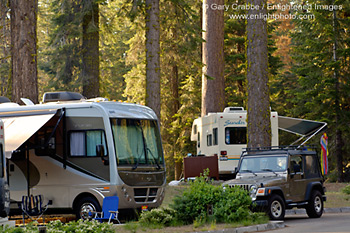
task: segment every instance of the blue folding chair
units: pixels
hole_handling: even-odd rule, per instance
[[[93,212],[91,213],[96,215],[92,218],[101,222],[108,220],[108,224],[109,223],[112,221],[117,221],[120,225],[120,221],[118,219],[118,213],[119,197],[117,196],[108,196],[110,197],[105,197],[103,201],[102,212]]]

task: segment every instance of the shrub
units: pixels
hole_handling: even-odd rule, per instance
[[[246,219],[253,220],[255,219],[257,215],[252,213],[249,209],[250,205],[252,204],[251,199],[246,191],[237,187],[233,188],[226,188],[225,190],[220,186],[213,185],[207,178],[208,171],[206,171],[204,175],[198,178],[192,183],[188,189],[183,192],[182,196],[178,196],[174,198],[173,202],[170,206],[175,210],[176,219],[186,224],[190,224],[194,222],[206,222],[210,219],[219,222],[224,222],[229,223],[241,221]]]
[[[175,212],[173,209],[167,208],[160,208],[158,209],[153,209],[150,211],[146,211],[141,214],[139,222],[142,224],[143,224],[150,225],[148,224],[155,225],[166,226],[170,226],[175,220],[174,215],[175,217]]]
[[[348,195],[350,195],[350,185],[348,185],[342,189],[342,192]]]
[[[186,224],[191,224],[195,220],[206,219],[208,210],[215,203],[219,201],[222,191],[223,191],[221,187],[212,185],[210,181],[207,181],[207,172],[205,175],[198,178],[191,183],[190,187],[183,192],[182,196],[178,196],[174,198],[173,203],[169,206],[175,209],[176,219]]]
[[[249,219],[252,213],[249,208],[252,203],[251,199],[246,191],[238,187],[234,187],[232,188],[226,187],[225,192],[223,192],[221,196],[221,200],[214,205],[214,215],[218,222],[226,222],[228,223],[241,221],[247,219]]]

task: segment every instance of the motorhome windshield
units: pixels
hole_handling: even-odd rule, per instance
[[[281,156],[249,156],[245,157],[242,159],[239,172],[242,173],[250,173],[269,172],[281,172],[286,171],[287,167],[287,161],[288,157],[284,155],[279,155]]]
[[[159,169],[163,166],[163,155],[162,151],[160,137],[157,122],[153,120],[124,119],[123,119],[111,119],[112,130],[114,139],[114,142],[116,150],[117,162],[119,166],[130,166],[134,169],[136,169],[140,166],[145,165],[149,165],[154,166]]]

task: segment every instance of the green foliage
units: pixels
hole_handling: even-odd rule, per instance
[[[112,224],[105,223],[101,223],[95,220],[89,221],[77,220],[79,221],[74,221],[64,224],[61,221],[58,220],[50,222],[46,225],[46,231],[49,233],[77,232],[86,233],[114,233],[115,231]],[[24,227],[16,227],[0,226],[0,232],[19,233],[34,233],[39,232],[39,228],[35,222],[33,222],[28,224]]]
[[[212,220],[212,221],[229,223],[238,222],[245,220],[249,220],[253,221],[259,218],[260,214],[253,214],[249,209],[250,205],[252,204],[251,199],[246,191],[238,187],[231,188],[227,187],[224,189],[220,186],[213,185],[207,178],[207,170],[204,175],[198,178],[192,183],[188,189],[184,191],[182,196],[175,197],[174,202],[171,206],[176,212],[176,218],[186,224],[194,223],[198,224]]]
[[[291,31],[292,45],[291,55],[293,59],[290,71],[280,76],[278,80],[275,80],[273,90],[279,99],[278,110],[279,114],[294,117],[323,121],[328,123],[329,151],[329,162],[330,170],[334,169],[337,163],[337,158],[343,161],[344,166],[350,161],[350,145],[344,142],[345,138],[349,138],[350,128],[348,124],[340,124],[350,120],[348,95],[349,91],[349,67],[348,63],[350,55],[349,50],[350,43],[349,39],[350,35],[348,30],[350,23],[350,19],[346,10],[349,5],[349,1],[345,0],[328,1],[328,0],[323,2],[324,5],[342,5],[344,9],[339,11],[318,10],[313,7],[307,14],[315,17],[305,20],[297,19],[293,22],[295,26]],[[335,173],[328,176],[333,180],[340,176]],[[307,3],[312,5],[321,3],[316,0],[312,0]],[[306,13],[301,11],[297,15]],[[297,1],[296,4],[303,3]],[[339,172],[343,168],[338,168]],[[333,58],[336,54],[336,60]]]
[[[168,226],[173,225],[173,224],[175,220],[175,212],[173,209],[167,208],[159,208],[157,209],[153,209],[150,211],[146,211],[141,214],[139,222],[144,225],[149,226],[147,225],[164,226]]]
[[[341,191],[346,194],[349,195],[350,195],[350,185],[348,185],[341,190]]]

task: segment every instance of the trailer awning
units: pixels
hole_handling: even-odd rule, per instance
[[[31,115],[13,116],[9,115],[2,117],[0,113],[0,118],[4,121],[5,135],[5,146],[6,158],[11,158],[12,152],[16,150],[24,143],[34,134],[45,124],[56,114],[57,110],[56,109],[52,111],[48,111],[43,114],[38,113]]]
[[[306,138],[301,145],[305,144],[305,143],[315,135],[327,127],[327,123],[323,122],[314,121],[297,118],[294,118],[282,116],[278,116],[278,128],[287,132],[295,134],[301,136],[297,141],[293,143],[293,144],[305,138]]]

